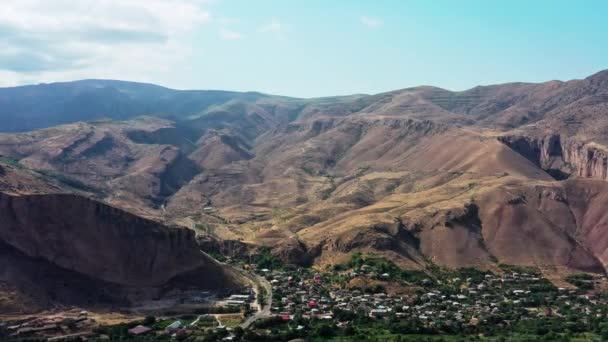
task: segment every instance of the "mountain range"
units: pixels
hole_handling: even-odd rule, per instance
[[[536,266],[549,273],[580,271],[604,273],[608,260],[608,214],[605,209],[608,186],[608,70],[581,80],[502,84],[455,92],[426,85],[379,94],[303,99],[262,94],[219,91],[181,91],[148,84],[102,80],[89,80],[0,89],[0,168],[0,215],[5,223],[0,229],[0,241],[13,258],[32,262],[30,258],[100,281],[143,287],[155,286],[210,262],[199,255],[192,261],[194,234],[219,244],[231,241],[252,248],[266,246],[287,262],[324,267],[344,261],[354,251],[383,255],[404,267],[422,269],[431,265],[491,268],[500,263]],[[103,245],[89,255],[90,247],[64,249],[72,238],[86,246],[92,239],[117,243],[140,235],[161,234],[170,247],[155,247],[156,239],[136,250],[137,257],[105,254]],[[134,261],[110,272],[97,265],[95,260]],[[161,248],[167,265],[145,260],[147,251]],[[142,261],[158,278],[136,273],[125,276]],[[29,276],[3,276],[6,283]],[[118,228],[107,221],[125,221]]]

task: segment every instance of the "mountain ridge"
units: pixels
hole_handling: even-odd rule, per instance
[[[0,88],[0,116],[6,121],[0,130],[5,132],[30,130],[83,120],[87,121],[105,118],[118,119],[129,119],[137,116],[156,113],[161,116],[180,119],[200,112],[214,105],[224,104],[231,100],[237,100],[252,104],[261,99],[269,99],[296,104],[311,105],[333,102],[354,101],[365,99],[383,98],[403,94],[437,92],[458,98],[471,94],[515,87],[536,88],[542,85],[557,85],[562,86],[574,83],[586,82],[601,87],[605,86],[604,80],[608,70],[603,70],[584,79],[565,81],[552,81],[540,83],[508,83],[486,86],[479,86],[461,91],[452,91],[431,86],[421,86],[407,88],[370,95],[357,94],[333,97],[302,98],[272,95],[255,92],[241,92],[218,90],[179,90],[148,83],[99,79],[87,79],[69,82],[61,82]],[[42,98],[47,104],[41,108],[31,101]],[[88,110],[78,112],[77,108],[83,108],[85,102]],[[73,97],[72,101],[65,102],[65,97]]]
[[[407,267],[424,268],[431,262],[450,267],[490,267],[498,262],[541,266],[550,271],[575,270],[603,272],[607,260],[601,249],[606,222],[599,213],[600,203],[587,194],[603,189],[608,169],[608,85],[605,70],[583,79],[564,82],[518,83],[479,87],[457,93],[434,87],[417,87],[373,95],[302,99],[257,94],[213,97],[178,96],[167,102],[144,101],[149,108],[171,109],[180,115],[153,115],[71,123],[24,133],[0,134],[0,154],[16,159],[18,165],[91,190],[98,199],[150,219],[195,229],[197,235],[267,247],[290,262],[314,264],[320,267],[337,263],[357,251],[382,254]],[[516,257],[507,251],[518,250]]]

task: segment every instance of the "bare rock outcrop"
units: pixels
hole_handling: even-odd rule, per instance
[[[557,134],[553,134],[540,137],[511,135],[499,137],[499,140],[542,168],[557,179],[564,179],[571,175],[575,175],[584,178],[588,178],[608,180],[608,150],[600,145],[592,142],[584,142],[571,138],[565,138]]]
[[[96,304],[118,303],[128,305],[134,300],[159,297],[166,291],[177,288],[196,288],[208,290],[238,288],[240,283],[237,276],[201,252],[192,230],[185,228],[172,228],[80,195],[56,193],[36,194],[0,193],[0,243],[4,260],[14,260],[4,267],[0,275],[0,281],[20,287],[30,296],[65,303]]]
[[[31,257],[43,258],[65,268],[107,281],[132,286],[148,286],[161,285],[177,275],[206,266],[217,268],[215,264],[201,253],[195,240],[193,231],[185,228],[168,228],[154,221],[144,219],[121,210],[81,196],[70,194],[54,194],[14,196],[0,193],[0,214],[2,218],[0,237],[3,241]]]

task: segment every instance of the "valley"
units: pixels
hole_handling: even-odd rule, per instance
[[[560,284],[573,275],[591,274],[592,279],[603,279],[608,261],[608,217],[605,210],[608,170],[608,72],[604,71],[581,80],[532,84],[520,83],[485,86],[457,92],[426,86],[404,89],[381,94],[302,99],[254,93],[174,90],[147,84],[100,80],[0,89],[0,101],[11,95],[11,106],[0,107],[0,115],[27,115],[0,128],[0,251],[2,259],[0,308],[12,314],[25,315],[61,307],[87,310],[155,306],[178,294],[211,293],[206,307],[230,294],[259,289],[254,277],[213,259],[248,260],[262,252],[303,272],[331,272],[358,255],[378,257],[407,272],[469,269],[500,274],[502,264],[534,269],[536,277]],[[21,112],[32,93],[42,100]],[[193,312],[183,307],[167,320]],[[73,111],[79,100],[85,109]]]
[[[149,219],[189,228],[215,239],[239,241],[249,246],[268,246],[287,260],[302,265],[326,265],[337,263],[355,251],[379,252],[405,267],[424,268],[427,259],[449,267],[486,266],[499,262],[540,266],[552,272],[574,270],[604,272],[603,238],[596,238],[606,224],[600,198],[607,172],[605,119],[598,119],[606,105],[606,71],[581,80],[528,84],[518,83],[474,88],[460,93],[432,87],[417,87],[381,94],[312,99],[298,99],[251,93],[180,92],[154,86],[123,82],[95,80],[56,85],[56,89],[109,89],[126,94],[134,110],[121,121],[104,119],[71,123],[30,132],[0,134],[0,153],[25,168],[42,173],[96,199]],[[152,94],[163,99],[155,116],[138,117],[149,109],[140,103]],[[180,107],[185,96],[193,99],[190,108]],[[576,124],[561,125],[565,117]],[[109,95],[107,105],[116,100]],[[523,246],[516,254],[514,246]]]
[[[607,1],[354,1],[98,0],[3,0],[0,6],[0,342],[364,342],[527,341],[608,342],[608,34]]]

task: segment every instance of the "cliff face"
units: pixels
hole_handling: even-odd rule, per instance
[[[70,302],[77,298],[85,298],[93,304],[117,301],[127,305],[130,300],[156,297],[173,288],[193,287],[210,290],[239,287],[238,280],[232,273],[201,252],[196,242],[194,232],[185,228],[170,228],[96,201],[75,194],[9,194],[0,192],[0,243],[3,247],[3,254],[15,260],[12,264],[28,266],[6,267],[0,274],[0,281],[21,287],[31,296],[64,302]],[[49,275],[40,277],[42,268]],[[68,275],[65,279],[58,277],[59,273]],[[61,295],[57,295],[57,288],[63,289]],[[95,293],[95,298],[91,299],[90,293]]]
[[[89,198],[83,192],[67,193],[61,182],[15,165],[0,164],[0,294],[10,292],[18,295],[0,296],[0,311],[29,312],[51,307],[55,304],[95,306],[108,304],[126,306],[145,299],[160,298],[168,291],[184,289],[221,290],[241,287],[241,282],[238,276],[200,251],[193,231],[186,228],[173,228]],[[7,303],[5,298],[18,298]]]
[[[142,286],[161,285],[178,274],[196,269],[210,262],[204,258],[197,246],[193,231],[181,228],[169,229],[153,221],[147,220],[101,203],[80,196],[69,194],[30,195],[13,196],[0,193],[0,213],[2,220],[0,235],[2,240],[30,257],[43,258],[65,268],[107,281],[132,286]]]
[[[600,146],[592,143],[585,143],[572,138],[565,138],[559,135],[555,134],[542,137],[522,136],[503,136],[498,139],[558,179],[566,178],[571,175],[575,175],[580,177],[605,180],[608,179],[608,151],[604,149]]]

